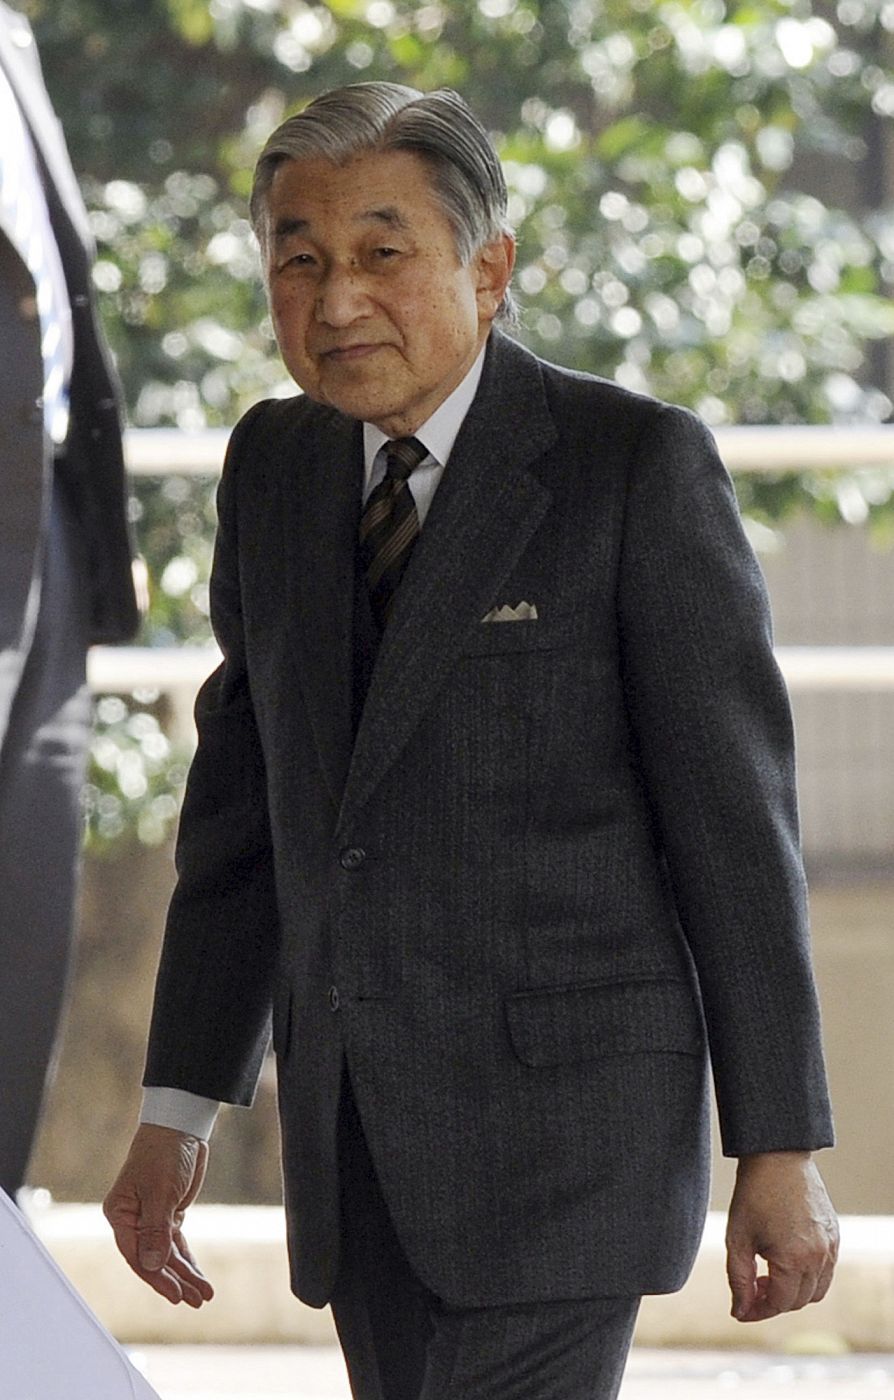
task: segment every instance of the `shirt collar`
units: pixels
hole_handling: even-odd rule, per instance
[[[486,347],[485,343],[472,366],[455,390],[446,398],[425,423],[413,434],[428,450],[440,465],[446,465],[463,421],[475,397],[481,377]],[[371,423],[363,422],[365,472],[369,476],[375,458],[382,445],[390,439],[381,430]]]

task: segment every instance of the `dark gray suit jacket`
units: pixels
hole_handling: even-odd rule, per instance
[[[72,308],[74,340],[70,428],[63,461],[55,463],[43,430],[41,332],[32,279],[18,251],[0,226],[0,522],[0,739],[30,644],[54,472],[62,473],[80,524],[90,577],[90,641],[121,641],[136,631],[138,617],[131,575],[131,545],[127,523],[125,481],[117,388],[97,322],[91,289],[90,266],[93,245],[87,217],[65,147],[62,132],[43,84],[36,47],[26,18],[0,2],[0,63],[17,97],[40,163],[52,226],[60,252]]]
[[[352,595],[362,460],[360,425],[305,398],[260,404],[234,430],[222,483],[212,609],[225,660],[199,697],[200,741],[182,817],[178,871],[158,986],[146,1081],[243,1103],[251,1098],[273,1003],[294,1287],[310,1303],[326,1299],[337,1255],[335,1116],[344,1057],[396,1230],[419,1276],[445,1300],[467,1304],[671,1290],[683,1284],[699,1240],[708,1191],[708,1046],[728,1154],[823,1146],[831,1140],[797,836],[790,715],[772,652],[765,590],[709,433],[691,414],[549,365],[494,332],[477,397],[461,429],[385,633],[355,744],[351,743]],[[536,621],[482,622],[494,606],[535,604]]]

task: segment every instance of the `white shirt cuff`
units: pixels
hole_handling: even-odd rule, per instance
[[[162,1087],[146,1087],[143,1091],[143,1099],[139,1122],[165,1127],[189,1134],[206,1141],[210,1138],[220,1105],[218,1101],[199,1096],[179,1089]]]

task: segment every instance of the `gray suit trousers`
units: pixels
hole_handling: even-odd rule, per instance
[[[443,1303],[416,1278],[400,1246],[375,1176],[352,1091],[345,1071],[339,1121],[342,1226],[340,1265],[331,1305],[348,1370],[354,1400],[613,1400],[618,1394],[639,1305],[639,1298],[601,1298],[475,1308],[454,1308]]]
[[[87,636],[85,567],[80,555],[77,528],[61,487],[57,485],[46,539],[38,620],[5,733],[0,738],[0,1095],[0,1186],[12,1197],[24,1182],[57,1033],[66,984],[81,836],[80,794],[89,734],[90,708],[85,679]]]

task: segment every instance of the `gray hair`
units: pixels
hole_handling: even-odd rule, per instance
[[[251,221],[262,247],[266,240],[267,196],[277,167],[285,160],[323,159],[341,165],[360,155],[373,152],[410,151],[422,159],[430,171],[433,191],[451,225],[460,262],[466,266],[481,248],[512,231],[507,218],[507,192],[501,164],[488,134],[461,96],[448,88],[425,93],[407,86],[385,82],[363,82],[323,93],[301,112],[288,118],[269,137],[257,161],[250,202]],[[508,288],[495,318],[506,324],[513,325],[518,317]]]

